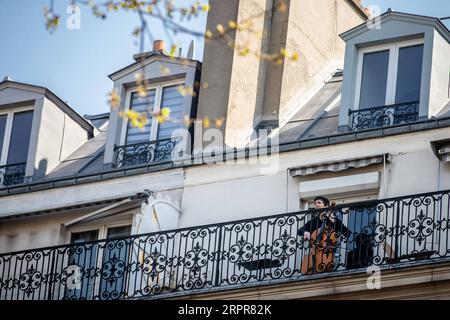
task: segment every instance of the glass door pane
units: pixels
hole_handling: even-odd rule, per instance
[[[172,134],[176,129],[185,128],[184,119],[185,111],[183,108],[184,96],[178,91],[178,85],[174,86],[166,87],[163,88],[162,97],[161,108],[170,108],[170,120],[164,122],[159,125],[158,135],[158,139],[171,138]]]
[[[153,154],[153,147],[147,143],[151,140],[152,124],[152,120],[155,104],[156,90],[147,91],[147,96],[143,97],[139,96],[138,92],[131,93],[130,110],[137,112],[138,117],[145,116],[147,120],[146,124],[142,127],[138,127],[137,123],[133,123],[133,121],[129,120],[127,126],[127,130],[125,142],[126,147],[121,151],[122,165],[134,165],[149,162]]]
[[[102,279],[100,287],[100,297],[103,299],[117,298],[125,291],[126,279],[127,274],[126,269],[128,263],[130,244],[130,239],[115,240],[115,239],[129,236],[131,233],[131,226],[125,226],[121,227],[108,228],[107,237],[108,240],[105,246],[103,254],[102,271]]]
[[[65,296],[69,298],[86,299],[92,299],[94,292],[94,287],[98,256],[97,257],[98,249],[98,243],[90,244],[81,244],[82,243],[90,241],[94,241],[98,239],[98,230],[89,231],[76,233],[72,233],[71,238],[71,244],[79,244],[81,245],[73,247],[73,251],[69,258],[69,264],[70,270],[68,277],[73,277],[74,272],[81,274],[81,283],[68,286]]]
[[[2,160],[2,151],[5,135],[6,123],[7,119],[7,115],[3,115],[1,116],[0,117],[0,161]],[[5,185],[5,173],[7,170],[7,168],[2,166],[3,162],[0,162],[0,181],[0,185]],[[9,181],[6,181],[6,185],[7,183]]]
[[[132,144],[137,143],[146,142],[150,141],[151,127],[151,122],[154,109],[156,90],[147,91],[147,97],[142,97],[136,92],[132,92],[131,97],[130,105],[129,109],[136,112],[140,115],[141,114],[145,114],[147,118],[147,122],[145,126],[141,128],[135,126],[132,121],[128,121],[127,130],[126,140],[125,144]]]
[[[396,97],[395,103],[403,103],[407,102],[418,101],[420,97],[420,90],[422,71],[423,49],[423,45],[415,45],[417,46],[404,47],[399,49],[398,68],[397,74]]]
[[[5,136],[5,132],[6,126],[7,117],[6,115],[2,115],[1,117],[0,115],[0,158],[1,160],[3,145]],[[1,166],[1,162],[0,164]]]
[[[348,269],[367,267],[370,264],[374,254],[374,245],[375,231],[377,224],[377,211],[375,207],[369,207],[365,208],[351,208],[348,218],[348,226],[352,233],[348,241],[346,252],[347,250],[346,265]]]
[[[7,154],[6,166],[2,171],[0,181],[1,184],[5,185],[12,185],[22,183],[24,179],[28,152],[30,140],[33,115],[33,111],[26,111],[26,112],[13,113],[13,121],[10,139]],[[0,119],[0,138],[4,138],[6,132],[4,126],[6,123],[6,117]],[[4,139],[1,140],[0,145],[2,148]]]
[[[415,45],[417,46],[404,47],[399,49],[398,68],[397,74],[396,95],[395,104],[404,104],[395,108],[394,117],[394,124],[407,123],[417,121],[418,118],[420,94],[421,90],[422,66],[423,54],[423,45]]]
[[[13,118],[13,122],[8,154],[7,164],[13,164],[24,163],[27,161],[27,157],[31,133],[32,122],[33,116],[33,111],[25,111],[27,112],[14,113]]]
[[[386,101],[386,95],[389,61],[389,50],[385,50],[383,51],[373,52],[364,54],[363,63],[361,85],[359,109],[362,109],[380,106],[384,106]]]

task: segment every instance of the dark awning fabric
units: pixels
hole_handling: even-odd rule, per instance
[[[25,212],[17,214],[4,216],[0,216],[0,223],[3,221],[26,217],[35,216],[39,216],[49,214],[59,213],[72,212],[76,210],[82,210],[86,211],[90,209],[94,212],[100,213],[104,211],[106,215],[106,211],[104,209],[119,203],[121,205],[116,207],[121,208],[127,205],[139,206],[141,203],[147,199],[148,195],[144,192],[145,193],[138,193],[134,195],[123,196],[114,198],[91,202],[77,204],[64,207],[55,207],[55,208],[38,211],[30,212]],[[93,215],[97,217],[100,217],[100,215]],[[126,202],[123,200],[127,200]]]
[[[384,158],[386,162],[390,162],[392,158],[390,154],[384,154],[380,155],[351,159],[334,162],[321,163],[313,165],[298,167],[289,169],[290,175],[294,177],[301,176],[306,176],[315,174],[321,172],[334,172],[343,171],[352,168],[359,168],[366,167],[372,165],[379,164],[383,164]]]

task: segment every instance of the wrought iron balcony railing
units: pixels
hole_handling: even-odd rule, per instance
[[[146,142],[119,146],[115,146],[115,150],[116,156],[114,166],[119,168],[125,166],[143,164],[167,160],[172,159],[172,153],[178,141],[170,138]]]
[[[418,120],[419,108],[419,101],[411,102],[363,109],[349,111],[350,119],[350,127],[352,131],[358,131],[376,128],[386,127],[401,124],[416,122]]]
[[[0,167],[0,186],[9,186],[22,183],[24,182],[26,163],[18,163],[16,164],[12,164],[1,166]]]
[[[153,298],[213,291],[219,288],[228,289],[304,279],[321,274],[328,276],[349,273],[348,269],[365,272],[368,266],[393,266],[437,261],[450,255],[450,190],[333,207],[325,211],[315,210],[236,221],[120,238],[52,247],[4,254],[0,255],[0,300],[19,299],[31,300],[46,299],[92,299]],[[308,241],[303,231],[312,231]]]

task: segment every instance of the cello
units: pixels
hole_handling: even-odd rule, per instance
[[[334,249],[338,245],[339,237],[336,230],[330,225],[331,223],[327,213],[324,221],[323,221],[320,228],[318,228],[311,233],[309,241],[310,242],[309,253],[304,255],[301,265],[301,273],[305,275],[310,274],[326,272],[332,271],[335,266],[334,259]]]

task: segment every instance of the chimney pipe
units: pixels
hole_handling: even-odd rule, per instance
[[[133,55],[133,57],[135,61],[140,61],[145,59],[151,56],[156,54],[165,55],[164,51],[165,49],[165,42],[162,40],[156,40],[153,42],[153,46],[152,51],[147,52],[143,52]]]
[[[153,43],[153,51],[157,51],[161,53],[162,55],[165,49],[165,42],[162,40],[155,40]]]

